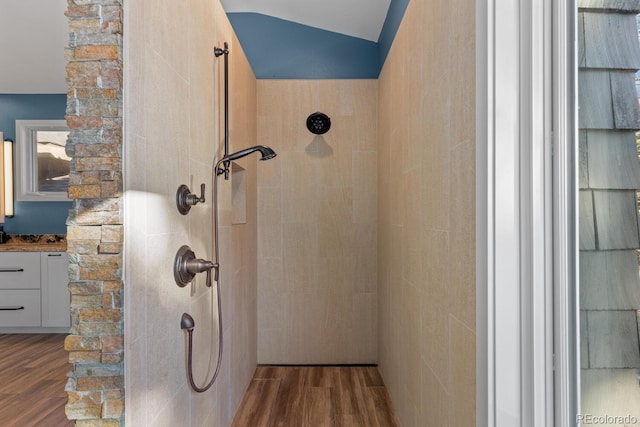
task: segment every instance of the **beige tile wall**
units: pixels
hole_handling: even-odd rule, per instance
[[[378,240],[380,368],[404,427],[451,426],[475,425],[475,80],[475,10],[472,2],[460,0],[411,0],[379,79],[379,107]]]
[[[194,344],[196,381],[201,386],[207,373],[208,356],[212,351],[214,367],[217,353],[217,327],[214,291],[205,287],[205,276],[198,277],[193,287],[178,288],[173,279],[172,266],[176,251],[183,244],[190,245],[198,257],[212,259],[212,163],[222,143],[223,58],[214,60],[213,48],[228,40],[230,47],[230,134],[232,151],[256,144],[256,81],[218,1],[194,0],[186,7],[181,3],[141,0],[125,4],[125,127],[124,157],[126,165],[125,226],[125,309],[126,423],[135,426],[228,426],[256,366],[257,350],[257,220],[256,155],[239,161],[245,170],[247,215],[247,224],[231,225],[231,181],[220,181],[221,228],[220,253],[225,342],[221,373],[216,384],[207,393],[197,394],[190,390],[185,373],[185,332],[180,329],[180,316],[187,311],[195,318]],[[194,206],[188,216],[179,215],[175,206],[175,191],[183,182],[199,193],[200,183],[207,183],[206,204]]]
[[[126,70],[126,251],[127,423],[134,425],[190,425],[228,425],[258,358],[260,363],[372,363],[377,361],[405,426],[444,426],[473,425],[475,420],[474,167],[475,160],[474,115],[474,10],[462,1],[412,1],[379,80],[301,81],[260,80],[256,83],[219,5],[197,0],[189,10],[146,0],[126,5],[128,23]],[[170,266],[179,244],[189,243],[199,256],[211,258],[211,203],[195,207],[187,218],[177,214],[173,203],[175,188],[184,181],[193,188],[206,181],[210,200],[211,162],[216,144],[221,141],[221,80],[213,78],[212,46],[231,41],[232,94],[231,135],[233,151],[259,142],[275,148],[279,157],[256,167],[254,156],[242,160],[247,182],[247,225],[231,225],[231,183],[221,182],[221,256],[226,346],[219,384],[203,396],[189,392],[184,373],[184,334],[179,328],[180,313],[188,310],[196,319],[196,354],[209,354],[207,333],[211,294],[200,279],[192,293],[174,285]],[[307,115],[319,109],[332,117],[333,129],[321,138],[313,135],[303,126]],[[205,357],[196,362],[196,375],[201,379],[206,369]]]
[[[373,363],[377,361],[377,174],[377,80],[258,80],[258,140],[277,151],[279,156],[258,168],[258,359],[260,363],[300,364]],[[322,136],[315,136],[306,129],[306,117],[317,110],[331,117],[332,129]]]

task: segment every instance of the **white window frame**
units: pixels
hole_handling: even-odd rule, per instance
[[[580,412],[580,367],[579,286],[578,257],[579,253],[578,212],[578,157],[577,127],[578,120],[577,49],[577,5],[575,0],[561,0],[553,3],[552,19],[553,33],[552,49],[553,75],[553,118],[554,126],[553,149],[553,239],[553,281],[554,309],[553,326],[554,354],[554,424],[559,427],[576,426],[576,417]]]
[[[53,192],[41,192],[37,191],[37,144],[36,135],[38,131],[69,131],[65,120],[16,120],[16,161],[14,169],[16,178],[15,201],[70,201],[67,191]]]
[[[476,64],[477,186],[476,208],[477,382],[477,426],[507,427],[518,426],[573,426],[577,411],[577,355],[579,332],[575,310],[577,279],[576,256],[577,250],[575,120],[575,6],[572,0],[478,0],[476,4]]]

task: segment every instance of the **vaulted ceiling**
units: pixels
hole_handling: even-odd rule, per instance
[[[391,0],[275,0],[268,1],[259,0],[221,0],[227,13],[257,13],[297,23],[370,41],[377,42],[388,12]]]
[[[408,0],[324,0],[320,1],[302,0],[221,0],[258,78],[337,78],[376,77]],[[64,14],[68,0],[0,0],[0,93],[66,93],[64,49],[68,42],[67,18]],[[270,55],[265,55],[264,44],[269,42],[273,48]]]
[[[325,0],[319,1],[301,0],[221,0],[236,34],[257,78],[262,79],[296,79],[377,78],[401,21],[409,0]]]

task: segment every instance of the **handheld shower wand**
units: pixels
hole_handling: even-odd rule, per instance
[[[258,145],[252,147],[241,150],[231,154],[226,155],[217,162],[215,168],[217,176],[218,175],[225,173],[225,179],[228,179],[229,168],[230,162],[241,158],[258,151],[260,152],[261,156],[260,160],[262,161],[271,159],[277,156],[277,154],[270,147],[262,145]]]

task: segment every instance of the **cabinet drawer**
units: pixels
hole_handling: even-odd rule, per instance
[[[40,318],[40,290],[0,290],[0,327],[39,327],[41,323]]]
[[[0,254],[0,289],[40,289],[40,253],[36,252],[8,252]]]

